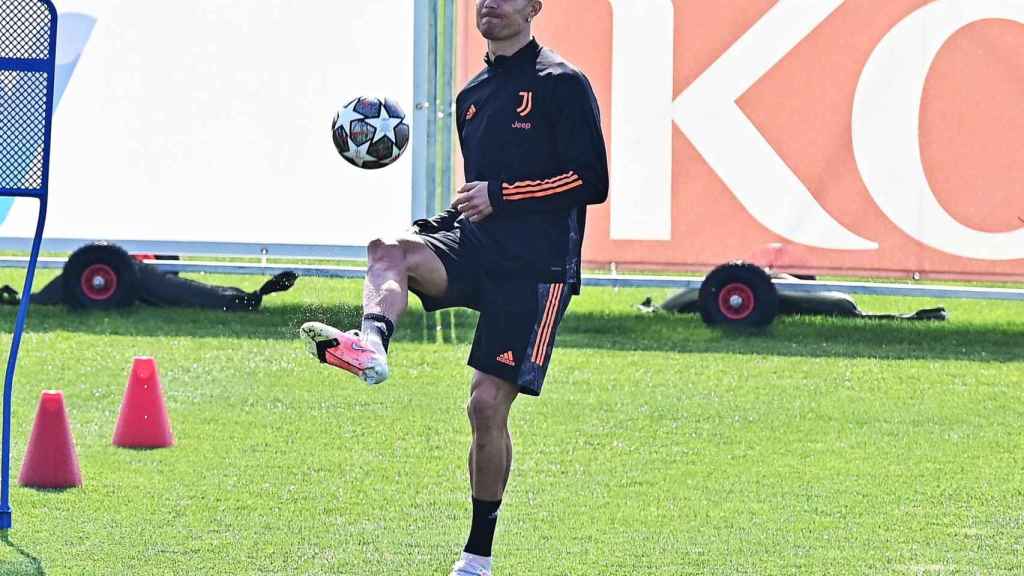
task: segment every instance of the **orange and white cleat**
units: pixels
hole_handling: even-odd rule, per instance
[[[307,350],[322,362],[347,371],[359,377],[370,385],[378,384],[386,380],[389,374],[386,355],[379,353],[362,341],[358,331],[343,332],[336,328],[317,322],[306,322],[300,329],[300,336],[307,346]]]

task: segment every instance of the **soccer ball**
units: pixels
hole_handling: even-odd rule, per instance
[[[360,97],[349,102],[336,114],[332,123],[332,134],[335,147],[339,154],[348,162],[362,169],[377,169],[390,165],[400,157],[408,145],[410,137],[410,129],[402,109],[395,101],[386,98]]]

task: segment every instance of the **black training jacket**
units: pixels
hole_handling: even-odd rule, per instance
[[[488,66],[467,84],[457,97],[456,116],[467,182],[487,181],[493,214],[476,224],[450,210],[433,220],[435,224],[460,227],[465,240],[481,242],[485,256],[484,267],[491,272],[536,276],[539,280],[570,283],[574,294],[579,292],[581,248],[586,219],[586,205],[605,202],[608,191],[607,157],[597,101],[586,75],[552,51],[533,41],[513,55],[484,59]]]

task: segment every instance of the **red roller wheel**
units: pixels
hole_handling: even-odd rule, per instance
[[[101,301],[111,298],[116,292],[118,285],[117,275],[111,267],[105,264],[94,264],[84,270],[81,277],[81,288],[83,293],[92,300]]]
[[[732,262],[718,267],[708,274],[701,286],[699,299],[702,318],[707,325],[763,326],[770,324],[778,313],[779,300],[777,291],[768,274],[758,266],[742,262]]]
[[[718,302],[721,313],[731,320],[736,321],[745,319],[755,310],[756,298],[752,289],[745,284],[739,283],[733,283],[723,287],[719,294]]]
[[[98,308],[103,309],[125,307],[135,302],[139,292],[138,271],[134,262],[127,252],[117,246],[104,243],[96,243],[79,248],[69,257],[62,274],[62,298],[68,306],[78,309]]]

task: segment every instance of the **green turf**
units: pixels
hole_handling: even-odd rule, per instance
[[[761,333],[736,333],[705,329],[695,317],[639,314],[632,307],[646,296],[663,299],[668,291],[587,289],[565,319],[543,397],[518,399],[511,419],[517,454],[496,543],[496,575],[1024,575],[1024,304],[857,297],[864,309],[899,312],[942,303],[952,314],[947,324],[787,318]],[[472,314],[442,315],[440,330],[414,304],[392,349],[393,380],[373,390],[306,357],[293,332],[304,319],[352,324],[358,315],[359,282],[302,278],[292,292],[270,297],[261,313],[237,314],[139,308],[124,312],[71,314],[61,309],[33,308],[15,387],[14,474],[18,472],[41,389],[60,388],[66,396],[86,486],[61,492],[13,488],[15,528],[0,545],[0,575],[272,575],[277,574],[444,575],[465,539],[468,510],[465,466],[468,431],[464,410],[470,372],[464,365],[473,324]],[[158,361],[178,445],[166,450],[134,451],[112,448],[111,439],[132,356],[153,354]],[[212,281],[255,288],[263,279],[211,277]],[[15,313],[0,309],[8,332]],[[18,277],[5,271],[0,284]]]

